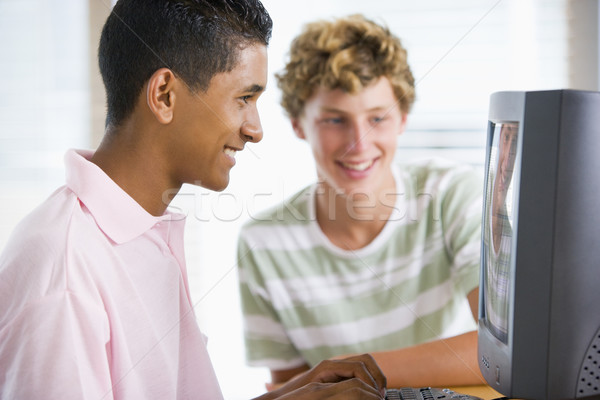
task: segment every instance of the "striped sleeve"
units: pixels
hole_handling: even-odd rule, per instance
[[[479,277],[481,244],[481,217],[483,201],[483,179],[478,172],[469,167],[457,169],[449,175],[441,208],[441,220],[444,233],[444,242],[448,253],[452,260],[452,271],[457,290],[467,294],[479,285]]]
[[[263,275],[255,258],[254,248],[246,240],[243,230],[238,243],[238,266],[239,286],[242,308],[244,327],[244,337],[246,352],[247,365],[265,367],[276,370],[294,368],[304,364],[304,360],[290,340],[284,327],[280,321],[267,291]]]

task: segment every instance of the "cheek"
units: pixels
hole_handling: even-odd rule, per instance
[[[329,156],[342,152],[344,152],[347,146],[344,145],[343,141],[335,140],[331,137],[325,138],[321,137],[315,141],[311,143],[312,149],[316,156],[322,156],[320,157]]]
[[[375,133],[374,131],[373,135],[377,135],[375,141],[379,147],[383,149],[389,153],[394,153],[398,146],[398,142],[399,134],[392,131],[384,131],[386,132],[381,132]]]
[[[397,148],[398,144],[398,142],[399,134],[395,133],[391,133],[386,136],[386,144],[391,148],[395,150]]]

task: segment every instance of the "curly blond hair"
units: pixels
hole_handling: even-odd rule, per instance
[[[355,94],[381,77],[388,77],[402,112],[408,113],[415,99],[414,79],[407,61],[407,53],[400,40],[385,26],[379,25],[361,15],[357,14],[329,21],[322,20],[306,24],[301,34],[294,39],[291,45],[287,64],[281,72],[275,75],[282,93],[281,104],[290,118],[298,118],[302,113],[306,102],[319,85],[329,89],[341,89],[349,93]]]

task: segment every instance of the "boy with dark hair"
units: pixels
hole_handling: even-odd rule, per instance
[[[96,152],[71,150],[66,156],[67,182],[19,224],[0,257],[0,393],[2,399],[218,399],[223,398],[190,299],[183,249],[183,216],[167,211],[168,203],[185,182],[223,191],[229,181],[229,172],[235,163],[235,153],[242,150],[247,142],[260,142],[263,133],[255,103],[267,84],[267,46],[271,32],[271,18],[258,0],[121,0],[116,4],[103,29],[99,50],[100,67],[107,92],[108,108],[105,137]],[[266,394],[263,398],[381,398],[386,380],[370,356],[359,356],[342,362],[324,363],[278,392]]]

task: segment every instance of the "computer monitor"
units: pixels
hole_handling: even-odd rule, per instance
[[[498,92],[491,95],[486,155],[478,339],[479,368],[489,385],[505,396],[524,399],[570,399],[600,396],[600,93],[571,90],[524,92]]]

